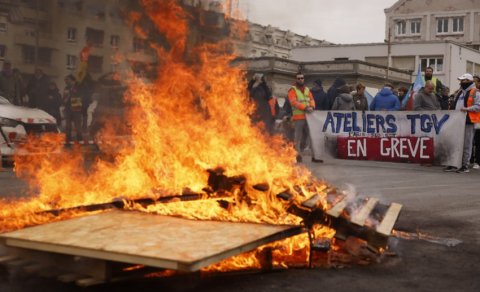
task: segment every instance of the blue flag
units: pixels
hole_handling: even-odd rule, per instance
[[[421,71],[421,64],[419,64],[416,78],[413,85],[411,86],[410,87],[406,95],[406,96],[402,102],[402,108],[409,110],[413,110],[413,105],[414,97],[418,92],[421,88],[423,88],[425,84]]]

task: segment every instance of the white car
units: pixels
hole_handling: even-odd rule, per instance
[[[49,114],[42,110],[13,105],[6,99],[0,96],[0,157],[5,160],[12,160],[14,154],[18,154],[17,150],[22,143],[26,141],[27,135],[38,135],[44,133],[58,133],[59,131],[55,118]],[[20,153],[24,155],[28,153]]]

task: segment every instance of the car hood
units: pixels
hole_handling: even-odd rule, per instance
[[[52,116],[46,112],[42,110],[34,108],[30,108],[12,105],[10,104],[0,104],[0,117],[5,118],[11,119],[31,124],[35,124],[56,123],[56,119]]]

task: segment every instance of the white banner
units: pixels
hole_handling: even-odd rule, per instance
[[[315,158],[320,159],[326,155],[344,159],[371,160],[420,163],[432,163],[460,167],[462,161],[464,134],[466,114],[459,111],[399,111],[395,112],[379,111],[369,111],[365,112],[355,111],[316,111],[311,114],[306,114],[312,142],[312,147]]]

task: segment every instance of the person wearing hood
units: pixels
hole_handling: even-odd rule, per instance
[[[306,119],[306,114],[309,114],[313,112],[315,107],[315,103],[312,94],[310,90],[305,84],[305,78],[303,73],[299,72],[296,75],[296,82],[292,86],[288,92],[288,99],[292,108],[292,119],[294,123],[294,142],[295,148],[297,152],[297,162],[302,162],[301,149],[301,143],[304,135],[308,135],[308,125]]]
[[[274,123],[275,121],[272,112],[270,103],[273,97],[270,89],[267,85],[263,74],[259,73],[255,73],[252,78],[248,84],[248,90],[251,100],[256,104],[255,111],[251,117],[253,124],[263,123],[266,129],[269,134],[273,134],[274,130]]]
[[[355,110],[355,104],[353,98],[351,94],[351,90],[349,85],[344,85],[339,88],[338,87],[339,96],[337,96],[333,104],[332,109],[333,110],[342,110],[346,111]]]
[[[469,164],[472,152],[473,141],[475,128],[474,124],[480,124],[480,92],[476,87],[471,74],[466,73],[459,77],[458,78],[461,87],[456,96],[455,101],[455,110],[459,110],[466,113],[466,120],[462,161],[462,165],[460,170],[453,166],[448,166],[443,170],[447,172],[468,173],[469,171]]]
[[[371,103],[370,106],[370,110],[377,111],[396,111],[400,110],[400,102],[397,96],[393,94],[393,87],[391,84],[387,83],[374,98]]]
[[[441,110],[441,106],[438,100],[436,95],[434,93],[434,88],[435,88],[432,81],[427,81],[424,87],[420,89],[418,93],[415,95],[414,102],[414,111],[418,111]]]
[[[344,79],[340,78],[336,78],[334,81],[334,82],[330,88],[329,88],[327,93],[327,97],[329,104],[329,109],[331,109],[336,98],[339,94],[338,89],[339,88],[347,83],[346,82]]]
[[[314,84],[311,90],[315,103],[315,110],[330,110],[331,106],[331,105],[328,99],[327,94],[324,90],[322,84],[322,80],[318,79],[314,81]]]

